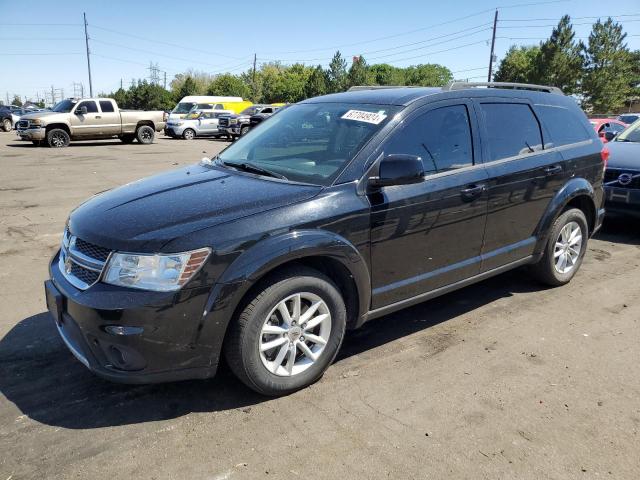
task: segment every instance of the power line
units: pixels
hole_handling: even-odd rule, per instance
[[[442,50],[431,52],[426,52],[421,55],[409,57],[389,61],[386,63],[395,63],[402,62],[419,58],[423,58],[428,55],[433,55],[450,51],[456,50],[470,46],[481,44],[486,44],[486,40],[482,40],[480,41],[474,42],[461,45]]]
[[[36,53],[12,53],[0,52],[0,55],[13,56],[46,56],[79,55],[84,55],[84,52],[58,52]]]
[[[575,17],[571,17],[571,21],[572,20],[597,19],[605,17],[609,17],[613,19],[616,18],[629,17],[640,16],[640,13],[637,14],[627,14],[613,15],[593,16]],[[502,19],[501,22],[518,22],[541,21],[557,21],[557,18],[537,18],[533,19],[529,18],[527,19]]]
[[[511,29],[518,28],[516,29],[531,28],[543,28],[556,27],[558,24],[547,24],[543,25],[517,25],[501,26],[498,28],[507,29]],[[627,23],[636,22],[640,21],[640,19],[631,19],[629,20],[619,21],[616,23],[623,23],[621,24]],[[593,22],[584,22],[580,23],[572,23],[573,26],[589,25],[593,25]]]

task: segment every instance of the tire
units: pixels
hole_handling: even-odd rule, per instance
[[[240,131],[240,136],[244,136],[245,134],[249,132],[250,128],[249,126],[243,126]]]
[[[70,139],[69,135],[65,130],[61,129],[52,129],[47,132],[46,139],[47,145],[51,148],[61,148],[66,147],[70,144]]]
[[[147,125],[141,125],[136,131],[135,136],[139,143],[144,144],[150,144],[154,142],[155,132],[153,128]]]
[[[234,374],[250,388],[261,394],[271,396],[286,395],[310,385],[319,379],[333,361],[342,343],[346,325],[346,310],[344,301],[338,289],[331,280],[316,270],[302,267],[289,269],[271,277],[251,294],[239,315],[230,326],[224,349],[225,358]],[[319,322],[308,331],[294,322],[296,318],[294,305],[299,294],[302,315],[298,315],[299,322]],[[292,320],[288,325],[278,306],[283,302]],[[304,320],[304,313],[317,302],[318,306],[309,319]],[[271,343],[275,346],[261,351],[261,345]],[[318,357],[313,360],[307,356],[303,348]],[[264,333],[263,328],[269,328],[273,332],[279,329],[278,333]]]
[[[546,285],[559,286],[569,283],[580,268],[587,247],[588,235],[588,225],[585,215],[580,209],[572,208],[562,213],[553,224],[543,256],[539,262],[532,266],[532,272],[537,279]],[[563,267],[563,257],[565,262]]]
[[[182,138],[186,140],[192,140],[196,137],[196,133],[193,129],[189,128],[188,128],[183,131]]]
[[[132,143],[136,138],[136,136],[134,135],[124,135],[120,137],[120,139],[123,143],[128,144]]]
[[[3,130],[6,132],[10,132],[12,129],[12,122],[10,119],[6,118],[7,119],[3,119],[2,124]]]

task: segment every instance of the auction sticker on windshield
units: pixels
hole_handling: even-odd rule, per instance
[[[369,123],[374,124],[378,124],[382,122],[386,117],[385,113],[379,112],[372,112],[356,110],[349,110],[340,118],[344,119],[351,120]]]

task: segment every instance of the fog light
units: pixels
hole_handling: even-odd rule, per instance
[[[109,334],[122,336],[127,335],[137,335],[143,333],[143,327],[123,326],[112,325],[104,327],[104,330]]]

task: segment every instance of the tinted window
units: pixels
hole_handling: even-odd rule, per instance
[[[103,113],[104,112],[114,112],[114,108],[112,103],[109,101],[100,101],[100,107]]]
[[[473,164],[473,153],[471,132],[468,112],[465,105],[456,105],[439,108],[425,113],[413,119],[398,132],[394,134],[385,150],[385,154],[407,154],[419,156],[423,159],[425,172],[435,173],[468,166]]]
[[[215,109],[224,109],[224,106],[221,104],[216,104],[215,107]]]
[[[545,142],[547,148],[554,146],[560,146],[583,141],[591,139],[591,135],[576,114],[563,107],[537,105],[536,110],[551,137],[549,142]],[[551,141],[554,145],[548,145]]]
[[[614,123],[609,123],[605,125],[605,127],[604,131],[607,132],[611,132],[618,133],[625,129],[622,125]]]
[[[76,109],[76,113],[79,112],[79,108],[86,107],[87,109],[87,113],[97,113],[98,111],[95,101],[84,101],[80,103]]]
[[[529,153],[542,147],[542,141],[540,129],[538,122],[529,106],[524,104],[494,103],[482,103],[481,108],[485,121],[489,151],[489,160],[497,160]]]

